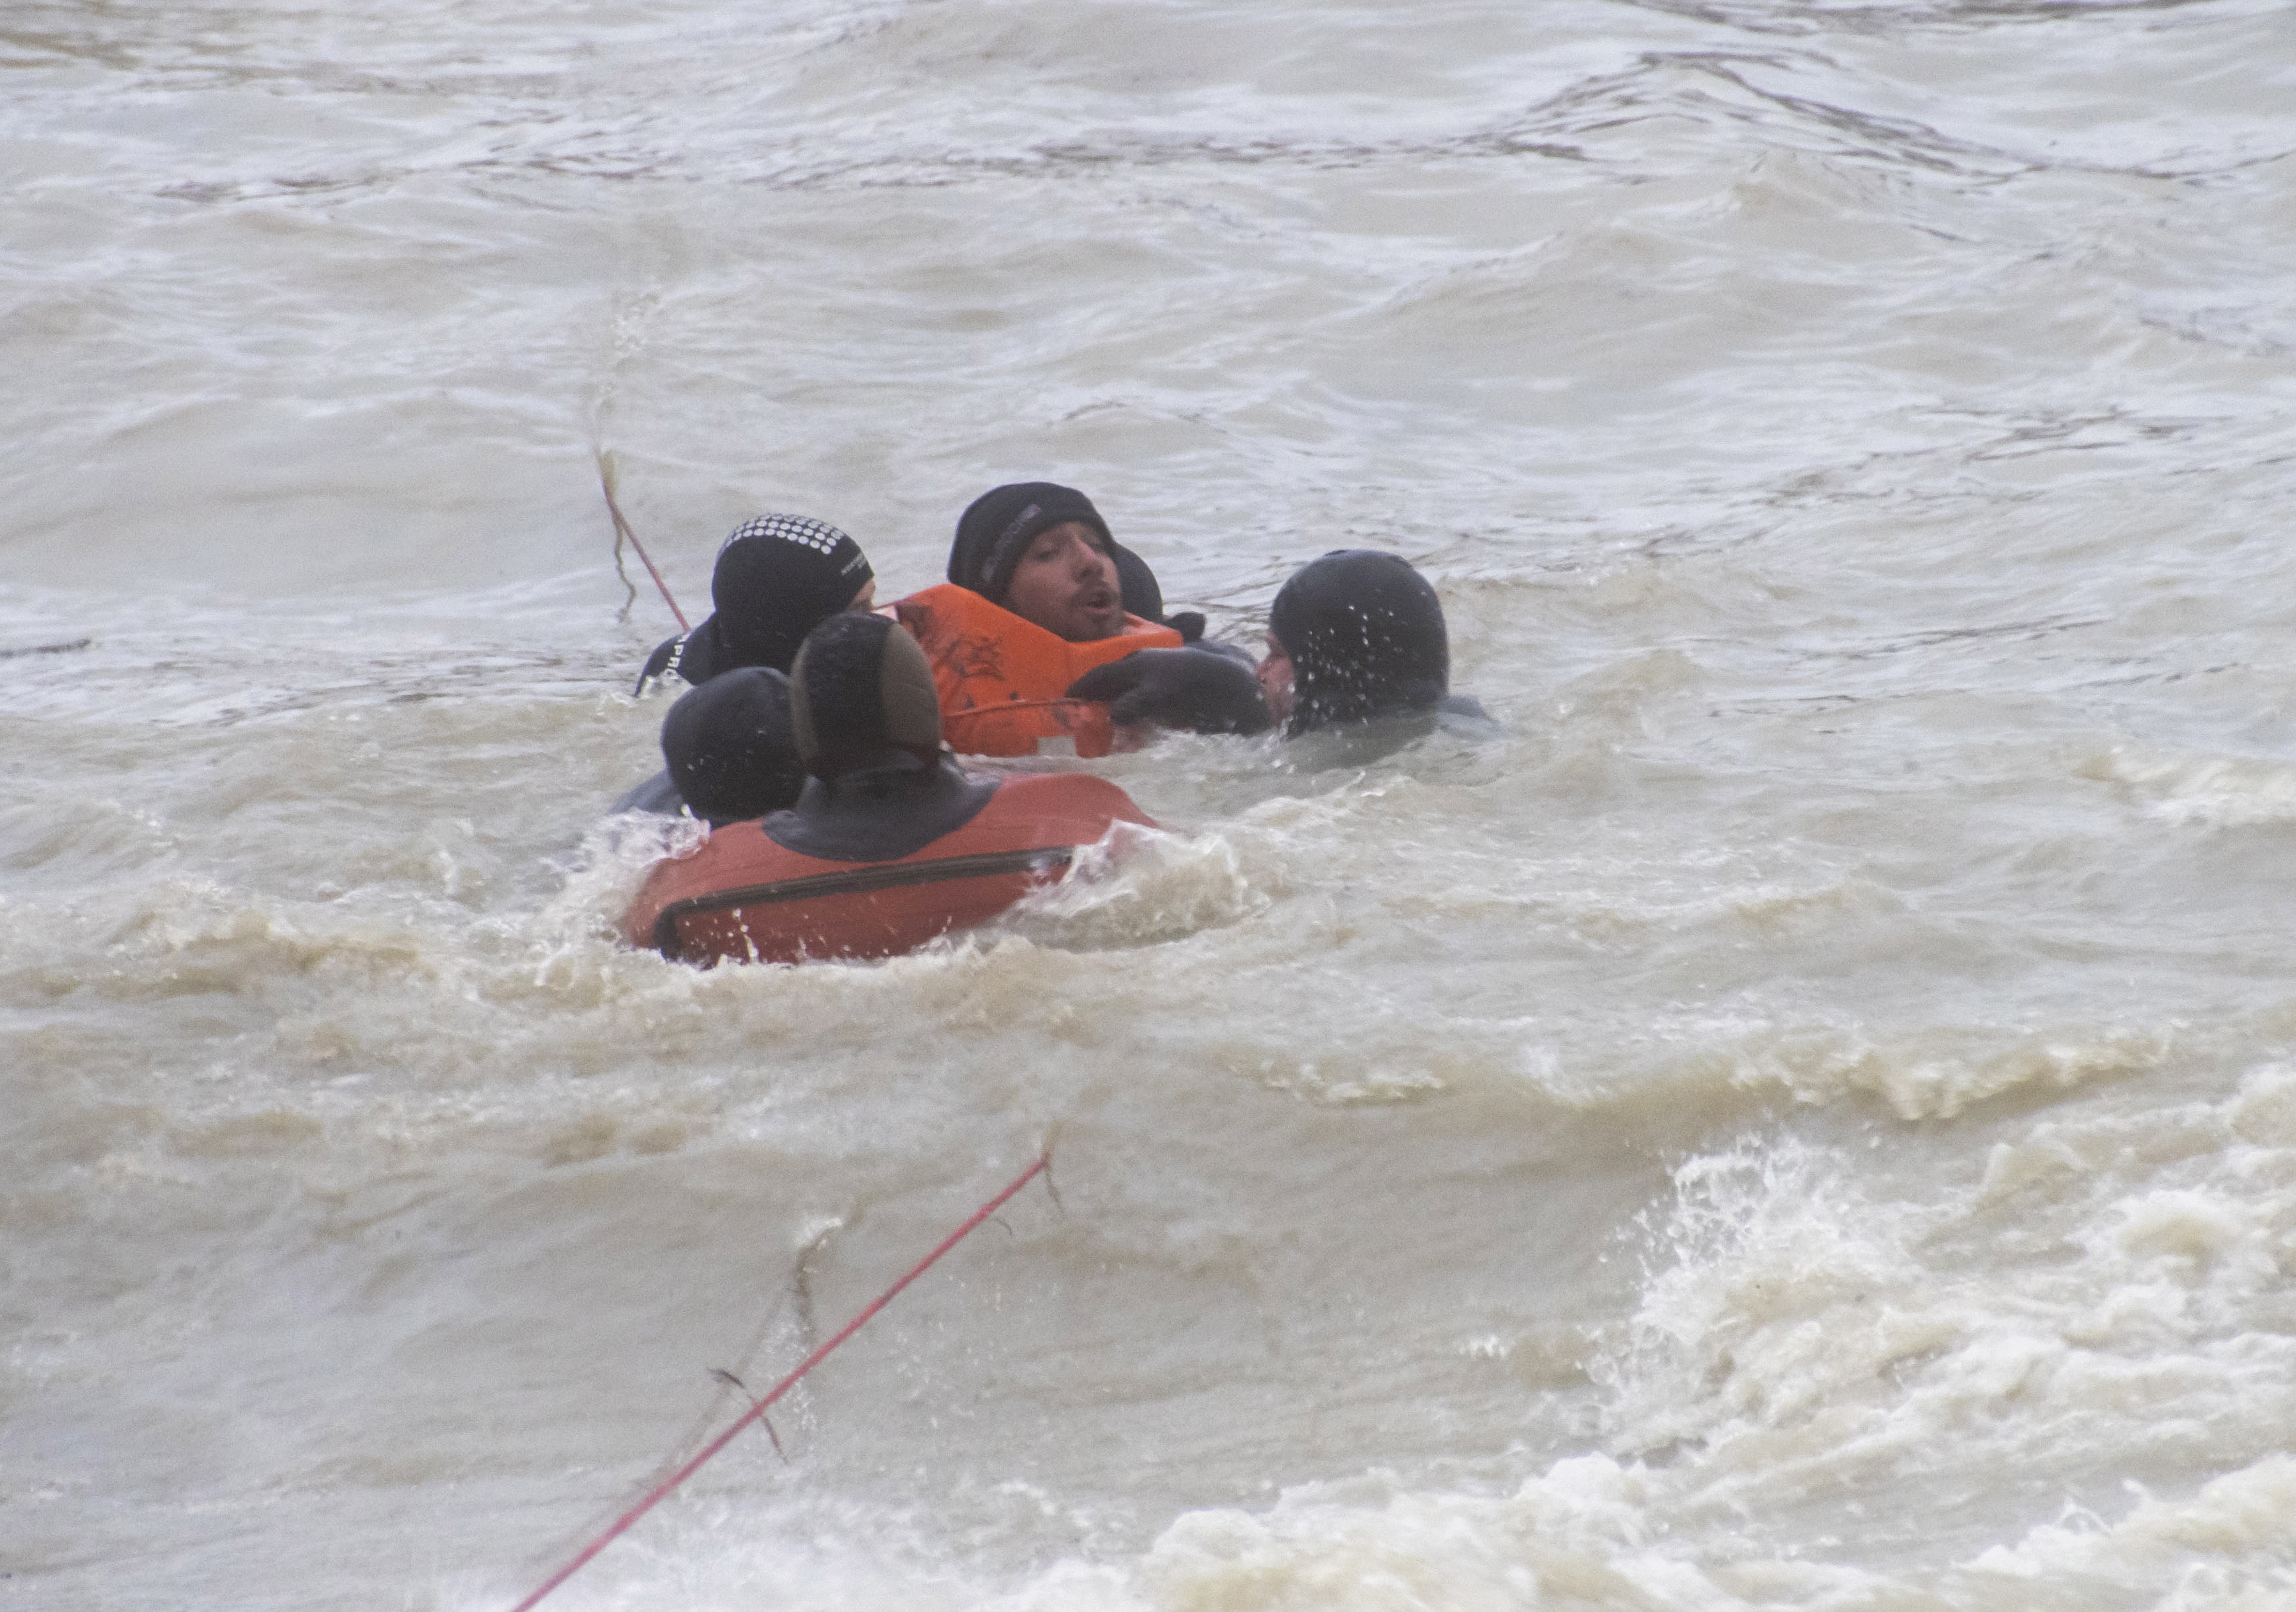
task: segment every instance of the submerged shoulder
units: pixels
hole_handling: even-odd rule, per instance
[[[671,674],[681,659],[690,634],[681,634],[665,640],[655,647],[645,661],[636,681],[635,692],[643,693],[650,683]]]
[[[1491,716],[1473,695],[1463,693],[1449,693],[1443,698],[1435,708],[1443,727],[1447,730],[1478,737],[1492,735],[1504,732],[1503,724]]]
[[[685,812],[685,801],[665,768],[623,794],[608,810],[609,815],[636,812],[677,815]]]

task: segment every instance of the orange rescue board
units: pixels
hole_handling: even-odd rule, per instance
[[[1032,890],[1057,878],[1079,847],[1097,842],[1115,822],[1155,826],[1118,786],[1086,774],[1008,779],[972,821],[907,856],[883,862],[838,862],[807,856],[775,843],[754,821],[715,830],[694,853],[656,864],[624,918],[629,943],[706,967],[722,960],[785,962],[829,958],[869,959],[898,955],[950,931],[986,922]]]

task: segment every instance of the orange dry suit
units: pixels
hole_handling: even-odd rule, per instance
[[[1073,643],[964,587],[945,582],[898,601],[895,617],[924,650],[935,679],[945,737],[960,752],[995,756],[1037,754],[1042,740],[1072,739],[1077,756],[1104,757],[1111,749],[1112,727],[1105,703],[1068,700],[1065,690],[1083,674],[1141,650],[1183,647],[1184,640],[1177,631],[1128,613],[1123,633],[1110,638]]]
[[[805,806],[821,796],[816,783],[797,810],[716,829],[692,855],[658,863],[625,915],[624,930],[631,944],[705,966],[721,960],[794,962],[809,958],[883,958],[909,951],[946,932],[982,923],[1068,867],[1077,848],[1098,841],[1116,822],[1154,826],[1118,786],[1089,774],[1068,773],[996,780],[966,778],[944,761],[968,798],[954,805],[960,824],[907,854],[880,860],[815,856],[790,847],[783,838],[807,843]],[[858,850],[869,839],[865,821],[856,833],[839,850]]]

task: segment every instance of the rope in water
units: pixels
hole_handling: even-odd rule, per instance
[[[616,555],[619,568],[620,547],[625,540],[636,551],[683,631],[691,633],[692,627],[619,505],[616,495],[614,462],[611,452],[599,451],[597,458],[604,497],[617,532]]]
[[[1040,1154],[1029,1167],[980,1207],[918,1263],[850,1320],[839,1332],[814,1350],[804,1361],[707,1445],[621,1515],[560,1569],[512,1608],[511,1612],[529,1612],[725,1447],[832,1353],[863,1327],[902,1291],[1049,1166],[1052,1158],[1049,1151]]]

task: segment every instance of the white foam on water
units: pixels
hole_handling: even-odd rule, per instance
[[[2278,823],[2296,818],[2296,769],[2274,762],[2251,758],[2144,757],[2116,749],[2103,764],[2097,774],[2120,787],[2151,815],[2171,825],[2214,829],[2228,829]]]
[[[1197,0],[539,8],[496,0],[359,12],[24,4],[7,15],[0,646],[1,1596],[49,1607],[505,1605],[734,1391],[791,1366],[1054,1139],[1056,1189],[1017,1199],[793,1394],[772,1444],[752,1437],[560,1592],[578,1608],[2258,1607],[2286,1601],[2296,1076],[2290,1076],[2292,471],[2285,13],[2277,4],[1209,5]],[[819,514],[863,541],[888,599],[939,578],[955,516],[983,487],[1037,476],[1080,487],[1214,635],[1257,648],[1282,580],[1338,545],[1406,554],[1446,602],[1455,676],[1498,721],[1287,740],[1174,737],[1088,765],[1157,820],[992,927],[886,962],[688,970],[616,939],[630,891],[693,827],[602,814],[656,766],[663,701],[628,690],[672,617],[606,514],[601,451],[625,513],[693,617],[726,531],[766,509]]]

